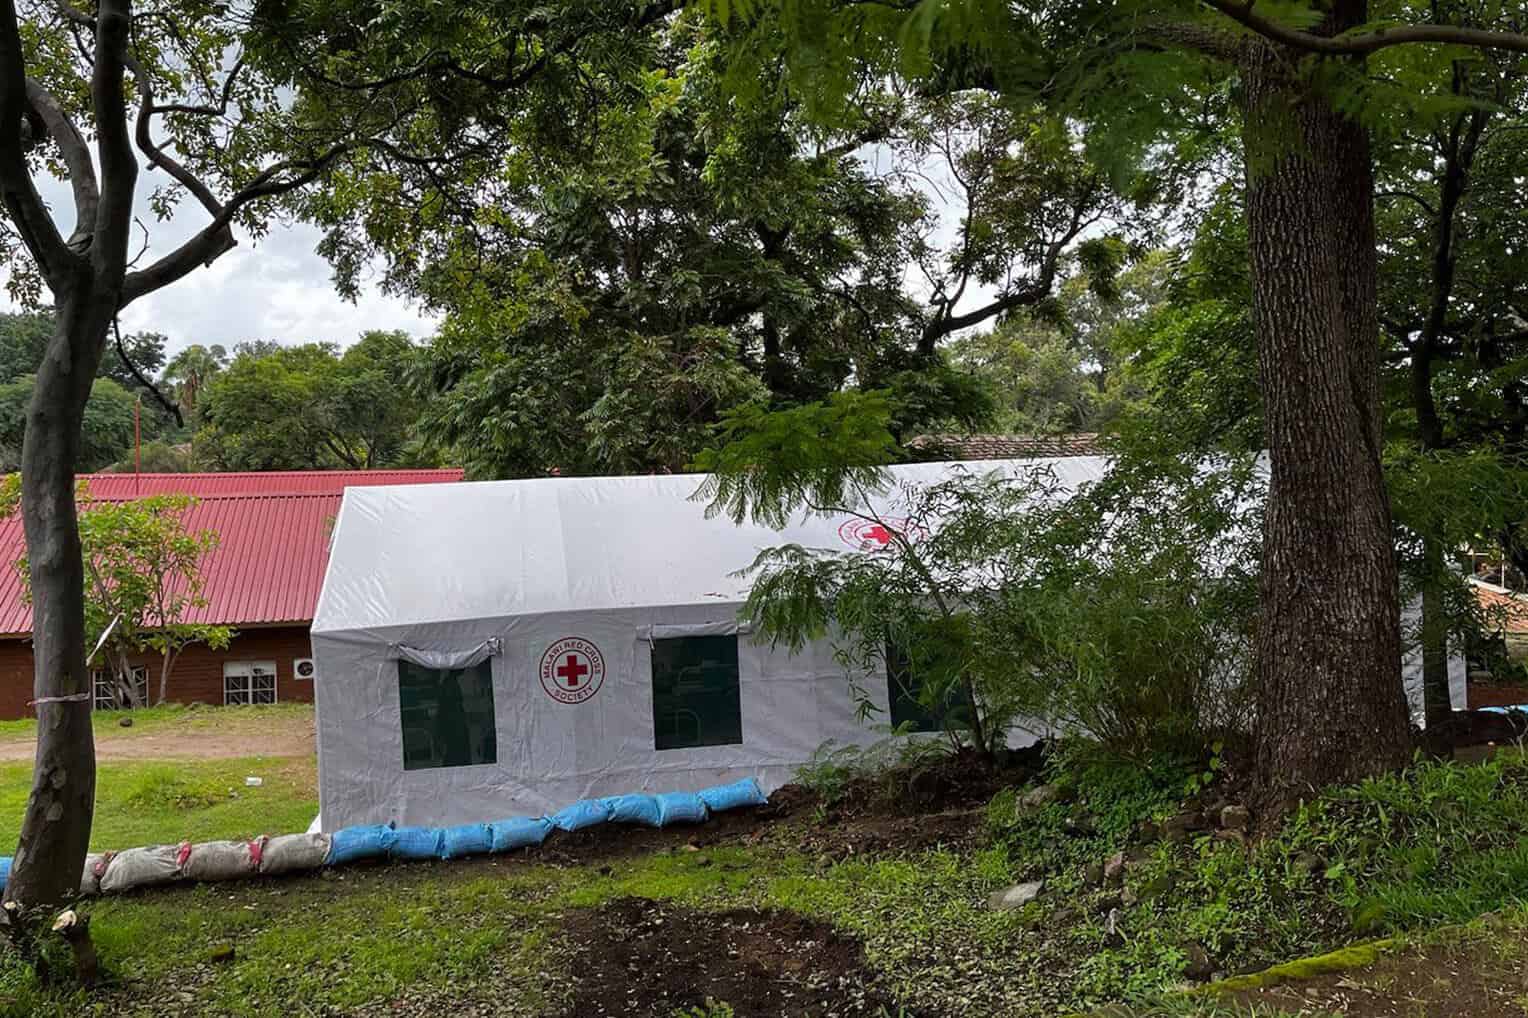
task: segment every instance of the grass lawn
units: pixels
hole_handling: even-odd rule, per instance
[[[118,850],[141,845],[197,841],[305,831],[318,810],[315,761],[281,756],[166,762],[142,761],[104,762],[98,768],[96,810],[91,840],[92,851]],[[10,854],[16,844],[31,782],[32,765],[28,763],[0,763],[0,854]],[[245,786],[246,776],[259,776],[263,783],[258,787]]]
[[[37,987],[29,969],[0,948],[0,1015],[459,1015],[674,1018],[832,1014],[849,1018],[980,1015],[1044,1018],[1081,1011],[1133,1016],[1348,1015],[1358,1018],[1499,1017],[1528,1013],[1521,973],[1528,945],[1528,760],[1509,756],[1475,766],[1421,764],[1406,773],[1330,792],[1290,816],[1279,834],[1251,845],[1206,834],[1185,840],[1141,838],[1142,821],[1182,809],[1182,777],[1129,769],[1064,776],[1076,789],[1037,806],[1022,806],[1012,788],[954,807],[864,806],[865,785],[830,800],[805,800],[772,820],[729,814],[695,829],[555,835],[542,849],[467,861],[341,867],[299,877],[169,887],[94,900],[85,905],[110,983],[93,994]],[[266,757],[181,762],[127,761],[102,765],[95,845],[113,847],[303,829],[315,810],[312,759]],[[1345,956],[1343,970],[1297,964],[1303,983],[1233,982],[1228,995],[1182,992],[1190,943],[1207,948],[1219,978],[1383,937],[1386,950]],[[26,766],[1,767],[0,838],[13,841],[25,794]],[[1044,880],[1043,894],[1008,912],[988,907],[991,892],[1024,880]],[[1132,858],[1121,883],[1099,883],[1084,871],[1124,846]],[[245,774],[261,775],[261,788],[244,787]]]
[[[93,725],[97,738],[115,738],[149,734],[181,733],[188,734],[215,732],[224,735],[289,725],[312,724],[313,706],[305,703],[280,704],[226,708],[169,704],[132,710],[92,712]],[[0,743],[35,739],[36,718],[0,720]],[[119,722],[124,718],[131,718],[132,726],[124,729]]]

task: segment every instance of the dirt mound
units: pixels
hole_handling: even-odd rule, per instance
[[[578,946],[570,969],[578,975],[577,992],[564,1018],[616,1016],[623,1018],[668,1018],[683,1008],[706,1008],[708,1001],[728,1005],[737,1018],[775,1018],[783,1015],[852,1018],[899,1013],[894,1001],[876,989],[874,976],[865,966],[862,945],[825,924],[791,913],[753,910],[707,913],[643,899],[627,898],[571,914],[565,925],[567,941]]]

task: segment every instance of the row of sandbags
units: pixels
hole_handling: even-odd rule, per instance
[[[518,817],[499,821],[439,828],[366,825],[344,828],[334,833],[327,864],[336,865],[367,859],[451,859],[504,852],[540,844],[555,830],[570,832],[608,823],[627,823],[655,827],[704,822],[711,813],[768,803],[756,780],[749,778],[728,785],[711,787],[696,793],[631,794],[581,800],[553,814],[536,818]]]
[[[345,828],[331,835],[320,833],[263,836],[247,841],[221,841],[150,846],[87,855],[81,882],[82,894],[111,893],[183,880],[218,881],[313,870],[368,859],[451,859],[504,852],[541,844],[553,830],[575,831],[606,823],[629,823],[655,827],[704,822],[711,813],[767,803],[767,798],[752,778],[694,793],[633,794],[581,800],[552,815],[439,828],[368,825]],[[0,856],[0,888],[8,878],[13,859]]]

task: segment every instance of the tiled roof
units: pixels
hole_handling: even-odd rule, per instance
[[[938,434],[919,436],[908,443],[913,448],[945,458],[963,460],[1028,459],[1102,455],[1105,451],[1097,433],[1073,433],[1047,436],[983,434],[974,435]]]
[[[165,493],[185,494],[197,496],[268,494],[341,494],[348,486],[388,485],[455,482],[464,479],[460,468],[406,470],[229,472],[223,473],[105,473],[83,475],[94,497],[106,499],[127,498]]]
[[[1472,583],[1480,607],[1484,615],[1487,628],[1514,633],[1528,633],[1528,597],[1515,594],[1493,586],[1480,583]]]
[[[219,535],[219,546],[203,560],[205,607],[191,611],[185,621],[238,626],[311,623],[327,563],[330,535],[346,485],[412,484],[461,480],[461,470],[235,474],[140,474],[140,494],[181,493],[197,495],[201,500],[185,514],[188,531],[213,530]],[[13,636],[31,633],[31,607],[23,601],[21,580],[13,564],[25,552],[21,522],[18,516],[0,522],[0,634]],[[91,492],[96,498],[130,500],[133,475],[91,475]]]

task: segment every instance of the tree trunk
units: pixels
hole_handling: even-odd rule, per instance
[[[1404,765],[1409,755],[1408,715],[1401,682],[1398,576],[1379,449],[1377,280],[1371,155],[1365,129],[1339,114],[1299,71],[1300,60],[1268,44],[1249,44],[1244,65],[1248,222],[1260,371],[1271,471],[1263,554],[1261,605],[1254,660],[1257,686],[1256,774],[1260,804],[1277,810],[1316,788]],[[1355,10],[1339,12],[1333,31],[1364,15]]]
[[[1443,547],[1434,538],[1424,538],[1424,556],[1428,579],[1421,590],[1421,624],[1420,641],[1422,649],[1424,718],[1426,727],[1431,729],[1448,721],[1453,709],[1450,687],[1447,648],[1448,625],[1441,586],[1447,576]]]
[[[95,788],[95,758],[91,720],[93,688],[85,657],[84,575],[74,495],[74,479],[84,407],[116,305],[117,293],[100,294],[89,284],[87,267],[72,290],[59,294],[56,330],[37,375],[23,442],[21,510],[28,550],[33,604],[34,686],[38,721],[33,782],[5,898],[32,907],[60,902],[77,893],[91,829]]]

